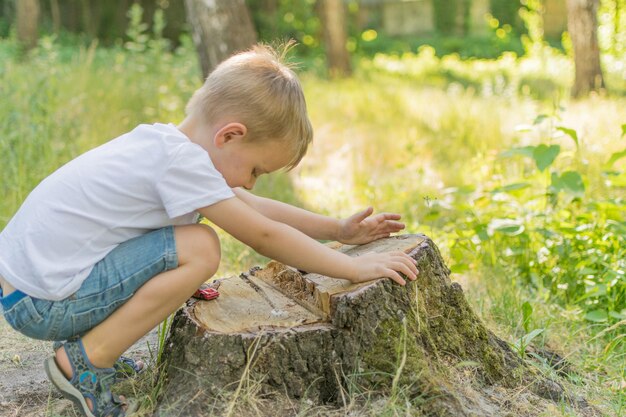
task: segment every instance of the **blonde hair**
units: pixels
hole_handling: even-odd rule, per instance
[[[186,106],[186,114],[200,116],[206,123],[211,124],[227,117],[234,117],[246,126],[249,140],[261,141],[275,139],[286,143],[293,156],[286,169],[291,169],[297,165],[305,154],[313,136],[313,130],[307,114],[306,104],[301,85],[290,64],[284,61],[285,55],[294,43],[284,44],[280,55],[270,46],[259,44],[246,51],[234,55],[221,63],[210,73],[202,87],[196,91]]]

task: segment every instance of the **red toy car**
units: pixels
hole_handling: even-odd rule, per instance
[[[218,285],[207,284],[203,284],[193,295],[192,297],[197,299],[206,300],[211,300],[215,299],[219,297],[219,293],[215,287],[219,287],[219,283]]]

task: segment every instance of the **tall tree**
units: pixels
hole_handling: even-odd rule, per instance
[[[60,32],[61,24],[61,15],[60,8],[58,0],[50,0],[50,10],[52,22],[53,31],[58,34]]]
[[[588,95],[592,91],[597,91],[605,87],[600,62],[600,56],[597,32],[597,12],[599,4],[599,0],[567,0],[568,18],[568,29],[572,42],[574,51],[575,71],[575,79],[572,94],[573,97],[580,97]]]
[[[348,76],[351,72],[350,58],[346,48],[347,34],[345,14],[345,6],[343,0],[321,0],[318,4],[318,8],[323,28],[324,38],[329,72],[331,76]]]
[[[257,36],[249,11],[244,0],[185,0],[185,6],[188,20],[192,27],[193,40],[199,55],[203,76],[206,77],[220,62],[234,53],[248,48],[256,42]]]
[[[18,41],[27,49],[33,48],[37,43],[38,33],[38,23],[40,11],[39,0],[17,0],[16,7],[16,15],[17,37]]]

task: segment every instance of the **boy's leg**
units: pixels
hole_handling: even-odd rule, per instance
[[[176,226],[174,233],[178,258],[178,268],[164,272],[147,281],[130,299],[107,318],[84,335],[82,341],[89,359],[94,366],[105,368],[112,367],[118,357],[137,341],[166,318],[186,301],[202,283],[209,279],[218,269],[220,258],[220,245],[216,234],[209,226],[200,225]],[[67,377],[71,377],[71,367],[63,349],[59,349],[56,354],[57,363]]]

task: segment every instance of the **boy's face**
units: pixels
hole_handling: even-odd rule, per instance
[[[278,141],[267,141],[259,143],[240,140],[234,140],[226,143],[218,150],[217,155],[213,156],[213,162],[216,168],[224,177],[227,183],[231,188],[240,187],[250,190],[254,187],[257,179],[260,175],[276,171],[286,166],[291,160],[291,156],[290,152],[286,151],[286,146],[282,143]]]

